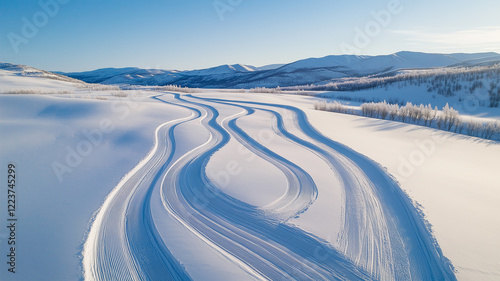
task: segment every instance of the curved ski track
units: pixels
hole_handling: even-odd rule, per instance
[[[148,156],[117,185],[96,213],[83,249],[84,280],[191,280],[190,275],[164,243],[162,237],[169,233],[159,233],[153,218],[151,204],[152,198],[161,198],[162,207],[182,225],[215,250],[225,256],[257,279],[276,280],[456,280],[450,262],[443,256],[439,247],[410,201],[394,180],[378,165],[364,156],[322,135],[309,123],[304,112],[297,108],[275,104],[202,98],[191,95],[167,93],[153,97],[157,101],[190,109],[191,116],[166,122],[156,129],[154,145]],[[297,146],[308,150],[327,163],[343,184],[343,225],[338,240],[340,248],[336,249],[324,241],[285,222],[298,216],[314,202],[319,193],[314,180],[303,168],[281,156],[251,137],[237,123],[238,118],[252,114],[256,111],[265,111],[273,116],[273,130],[281,137]],[[266,207],[258,208],[224,194],[206,175],[206,167],[212,156],[229,142],[232,137],[255,154],[275,166],[287,179],[287,189],[284,195]],[[176,155],[176,127],[187,122],[200,122],[210,135],[208,140],[183,155]],[[218,109],[220,107],[237,107],[241,112],[220,120]],[[284,121],[282,112],[293,115],[294,123]]]

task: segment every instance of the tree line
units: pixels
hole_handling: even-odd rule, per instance
[[[346,106],[337,101],[331,102],[321,101],[314,104],[314,109],[346,114],[361,115],[367,117],[376,118],[420,125],[437,128],[443,130],[488,139],[492,139],[496,137],[500,137],[500,121],[494,121],[482,122],[475,120],[465,120],[455,109],[447,104],[440,110],[436,107],[433,108],[430,104],[426,105],[421,104],[417,105],[410,102],[403,106],[396,104],[387,103],[386,101],[376,103],[372,102],[362,104],[359,110],[354,109]]]

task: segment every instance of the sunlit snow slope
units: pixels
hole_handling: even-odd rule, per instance
[[[121,181],[109,195],[95,217],[83,250],[85,280],[167,280],[206,279],[202,269],[196,265],[202,261],[194,255],[213,256],[215,263],[231,265],[235,270],[213,272],[212,278],[227,278],[287,280],[292,279],[333,280],[456,280],[452,268],[426,227],[423,220],[399,186],[380,166],[364,156],[324,136],[310,124],[305,113],[298,108],[267,103],[236,101],[170,93],[163,93],[153,97],[156,102],[185,109],[191,113],[177,119],[167,120],[156,130],[155,145],[145,159]],[[341,211],[321,214],[321,220],[339,222],[334,243],[329,243],[293,224],[293,220],[307,214],[327,188],[318,175],[311,176],[309,164],[315,161],[328,167],[324,176],[333,178],[331,189],[338,189],[340,197],[334,202]],[[244,174],[238,163],[251,155],[269,166],[272,172],[268,177],[278,185],[268,187],[269,196],[275,195],[274,200],[261,205],[249,203],[244,191],[230,191],[232,178],[236,179]],[[271,119],[268,134],[287,143],[289,148],[285,151],[263,141],[242,119],[251,117]],[[227,160],[225,167],[218,156],[226,146],[235,141],[236,162]],[[290,157],[290,151],[302,152],[306,160]],[[200,248],[180,248],[177,243],[199,244]],[[258,177],[260,172],[256,170],[245,177]]]

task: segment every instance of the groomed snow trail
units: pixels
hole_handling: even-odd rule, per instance
[[[83,255],[84,276],[86,280],[191,280],[189,273],[164,242],[169,233],[158,231],[156,219],[160,213],[166,212],[201,241],[255,279],[288,280],[456,280],[452,267],[425,226],[424,222],[407,197],[394,180],[378,165],[364,156],[322,135],[308,122],[306,114],[298,108],[274,104],[205,98],[189,95],[168,93],[153,97],[156,101],[188,109],[192,115],[168,121],[157,128],[155,135],[155,144],[148,156],[115,187],[96,214],[84,246]],[[299,163],[294,163],[250,136],[237,122],[239,118],[253,115],[257,110],[273,115],[273,129],[277,135],[299,148],[310,151],[329,166],[332,172],[340,178],[343,191],[343,224],[338,239],[339,249],[287,222],[305,212],[320,195],[313,179]],[[286,193],[262,209],[225,194],[206,174],[207,163],[233,138],[257,156],[273,165],[287,178]],[[199,123],[209,138],[191,146],[182,154],[176,153],[177,134],[175,129],[180,125],[194,122]],[[233,107],[238,113],[219,119],[221,107]],[[152,198],[161,198],[162,212],[151,207]],[[284,122],[283,113],[293,116],[293,124]],[[326,220],[330,214],[324,214]]]

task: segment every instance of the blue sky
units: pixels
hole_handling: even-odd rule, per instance
[[[500,53],[500,0],[480,0],[476,1],[454,0],[431,1],[427,0],[340,1],[330,0],[150,0],[139,1],[119,0],[24,0],[24,1],[0,1],[0,61],[29,65],[47,70],[80,71],[108,67],[120,67],[133,66],[145,68],[179,69],[198,69],[224,64],[242,63],[258,66],[276,63],[285,63],[304,58],[346,53],[363,54],[388,54],[403,50],[444,53],[493,51]],[[43,3],[47,4],[50,9],[43,9]]]

